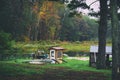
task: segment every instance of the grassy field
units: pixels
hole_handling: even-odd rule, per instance
[[[12,58],[11,60],[4,61],[0,61],[0,80],[111,80],[111,70],[97,70],[96,68],[90,67],[89,66],[89,62],[88,60],[82,61],[84,60],[70,59],[66,58],[64,59],[68,62],[67,63],[57,64],[53,64],[35,65],[27,63],[23,63],[25,59],[16,58]],[[86,42],[88,41],[80,42],[69,42],[63,41],[65,42],[57,41],[54,42],[50,41],[39,41],[37,42],[26,42],[28,43],[22,42],[18,42],[13,46],[17,51],[18,52],[13,52],[20,55],[25,54],[23,53],[28,54],[34,52],[38,50],[43,50],[46,52],[44,53],[49,53],[49,48],[52,46],[60,46],[66,49],[65,52],[80,52],[84,53],[89,52],[90,46],[91,45],[96,45],[99,43],[95,42]],[[29,59],[31,58],[27,58],[27,61]],[[110,45],[112,44],[108,44],[106,45]],[[81,56],[80,58],[82,58]]]
[[[17,62],[13,60],[11,61],[0,61],[0,80],[21,80],[19,79],[24,80],[112,80],[110,79],[111,74],[111,70],[98,70],[95,68],[89,67],[88,63],[88,59],[87,61],[71,59],[64,59],[68,62],[67,63],[57,64],[52,64],[36,65],[26,63],[22,63],[23,59],[22,60],[18,59],[20,60],[17,60]]]
[[[98,42],[96,41],[85,41],[81,42],[77,41],[75,42],[61,41],[37,41],[33,42],[18,42],[13,46],[16,51],[12,53],[16,53],[15,54],[17,53],[18,56],[24,54],[22,55],[26,54],[24,55],[34,53],[38,50],[42,50],[46,52],[45,53],[49,54],[49,48],[53,46],[59,46],[65,48],[65,51],[64,52],[70,56],[80,56],[85,54],[86,55],[90,55],[88,54],[90,50],[90,46],[93,45],[98,45]],[[111,43],[107,43],[107,45],[111,45]]]
[[[71,42],[63,41],[65,42],[57,41],[53,41],[55,42],[49,41],[39,41],[37,42],[27,42],[29,43],[21,42],[17,42],[13,47],[17,50],[18,50],[19,53],[29,53],[34,52],[38,50],[43,50],[47,53],[49,53],[49,48],[53,46],[59,46],[65,48],[65,52],[69,52],[67,51],[71,52],[69,51],[74,52],[89,52],[90,46],[91,45],[97,45],[97,42],[88,41],[80,42]]]
[[[48,51],[48,49],[52,46],[60,46],[66,49],[66,51],[73,51],[77,52],[78,51],[89,52],[89,49],[91,45],[98,45],[98,42],[96,41],[84,41],[80,42],[78,41],[74,42],[62,41],[37,41],[33,42],[17,42],[13,47],[18,49],[22,49],[24,51],[29,51],[27,52],[35,51],[39,49],[40,50],[44,50]],[[112,44],[109,42],[106,44],[110,46]]]

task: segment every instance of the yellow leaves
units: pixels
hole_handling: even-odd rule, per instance
[[[50,10],[54,11],[51,9],[55,8],[52,6],[54,6],[54,2],[50,1],[44,1],[43,5],[42,6],[41,10],[46,12],[47,11],[52,11]]]
[[[41,19],[45,19],[46,17],[46,13],[45,12],[41,12],[40,11],[39,16]]]
[[[28,42],[30,41],[29,37],[24,35],[23,36],[22,34],[21,39],[23,39],[23,41]]]
[[[43,3],[39,13],[39,18],[44,19],[45,19],[49,20],[50,18],[59,19],[60,19],[59,15],[58,14],[58,10],[56,6],[57,6],[55,2],[51,1],[44,1],[44,3]]]
[[[59,19],[61,18],[57,15],[55,15],[53,16],[57,19]]]
[[[43,27],[43,30],[46,28],[45,32],[47,32],[45,36],[42,37],[51,38],[49,39],[54,40],[58,34],[57,31],[61,30],[60,29],[60,25],[61,27],[60,22],[60,18],[58,12],[59,9],[57,8],[59,8],[57,4],[56,5],[57,2],[48,1],[44,1],[42,4],[42,6],[41,6],[37,15],[38,20],[39,18],[39,23],[42,30]],[[34,6],[35,9],[38,7]]]

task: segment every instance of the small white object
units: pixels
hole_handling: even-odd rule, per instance
[[[53,58],[55,60],[55,50],[50,50],[50,59],[53,61],[50,63],[54,63],[55,65],[55,61],[52,60]]]
[[[118,74],[120,72],[120,68],[118,66],[117,70]]]

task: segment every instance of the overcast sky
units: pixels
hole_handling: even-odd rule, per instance
[[[97,12],[99,11],[99,6],[100,8],[99,1],[96,0],[86,0],[87,5],[91,5],[89,4],[93,3],[93,4],[89,7],[92,8],[93,8],[94,11]],[[91,11],[87,9],[84,9],[78,8],[78,12],[79,11],[86,15]],[[70,1],[72,0],[68,0]],[[98,2],[96,2],[94,1],[96,1]],[[94,3],[92,2],[94,2],[96,3]],[[92,18],[92,17],[91,16],[91,18]],[[94,17],[93,16],[93,18],[94,18]]]
[[[95,12],[96,11],[99,11],[99,1],[96,2],[89,7],[92,8],[93,8]],[[93,2],[97,0],[86,0],[86,3],[89,5]],[[87,14],[89,11],[86,9],[87,10],[82,10],[84,14],[85,12]]]

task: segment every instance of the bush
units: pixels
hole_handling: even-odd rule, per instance
[[[11,47],[11,43],[10,34],[6,33],[2,31],[0,31],[0,50],[10,49]]]
[[[6,58],[2,56],[5,56],[5,54],[8,54],[12,48],[13,42],[11,38],[10,34],[6,33],[2,31],[0,31],[0,58]]]

